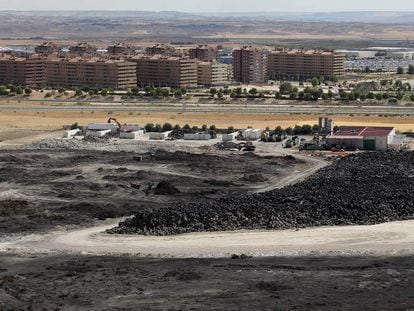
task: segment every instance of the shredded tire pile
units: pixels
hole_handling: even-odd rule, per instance
[[[414,215],[414,202],[411,197],[414,192],[414,152],[376,152],[356,154],[338,160],[301,183],[265,193],[235,197],[229,197],[202,203],[192,203],[158,209],[142,210],[132,218],[119,224],[117,228],[111,229],[108,233],[154,235],[170,235],[194,232],[239,230],[244,229],[286,229],[322,226],[353,225],[370,225],[392,221],[411,219]]]

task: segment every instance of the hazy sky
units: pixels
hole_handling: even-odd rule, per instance
[[[0,10],[110,10],[150,10],[154,11],[167,10],[189,12],[212,12],[225,11],[229,12],[270,11],[320,11],[360,11],[364,10],[375,11],[385,10],[390,11],[414,11],[414,0],[307,0],[255,0],[251,1],[241,0],[59,0],[0,0]]]

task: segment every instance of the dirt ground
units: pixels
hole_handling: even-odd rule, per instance
[[[368,258],[357,257],[347,258],[334,257],[215,259],[148,259],[129,257],[104,257],[65,255],[53,256],[11,257],[3,254],[0,258],[0,308],[4,310],[52,310],[240,310],[410,310],[414,304],[414,266],[412,257]]]
[[[146,123],[163,124],[167,122],[182,125],[187,124],[200,126],[204,124],[209,125],[213,124],[220,128],[226,128],[230,126],[237,128],[245,128],[249,126],[265,129],[267,126],[274,128],[279,125],[284,127],[307,124],[317,124],[318,115],[296,115],[232,114],[200,113],[174,113],[152,112],[144,113],[118,112],[110,113],[93,111],[85,107],[85,112],[61,112],[9,111],[2,111],[0,115],[0,120],[1,128],[29,128],[47,130],[60,129],[65,125],[69,125],[77,122],[80,124],[86,124],[94,122],[106,122],[109,117],[114,117],[123,123],[141,124],[145,125]],[[401,131],[414,130],[414,117],[390,117],[368,116],[333,116],[336,125],[359,125],[363,124],[369,126],[394,126]]]
[[[44,231],[64,225],[80,225],[102,219],[129,216],[144,208],[159,208],[181,202],[205,200],[255,191],[259,191],[261,187],[266,187],[277,178],[281,178],[306,165],[300,161],[290,158],[269,156],[265,157],[242,153],[233,155],[193,154],[182,152],[173,153],[160,151],[141,154],[126,152],[83,151],[23,150],[16,151],[2,150],[0,154],[0,237],[12,233],[26,233]],[[257,182],[256,174],[259,168],[266,168],[260,175],[261,182]]]

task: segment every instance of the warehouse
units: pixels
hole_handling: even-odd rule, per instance
[[[389,147],[393,142],[396,135],[394,127],[376,127],[354,126],[341,126],[334,134],[327,137],[326,142],[328,146],[333,147],[338,146],[345,149],[374,150],[378,150],[383,151],[389,149]]]

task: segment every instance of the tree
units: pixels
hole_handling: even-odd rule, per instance
[[[387,80],[381,80],[380,83],[381,87],[384,87],[388,85],[389,83],[389,81]]]
[[[382,94],[381,93],[377,93],[375,96],[376,99],[378,100],[382,100],[383,98]]]
[[[25,88],[24,92],[26,92],[24,93],[28,95],[32,93],[32,89],[30,88]]]
[[[149,123],[145,125],[145,131],[148,132],[153,132],[154,130],[154,125],[153,123]]]
[[[154,132],[161,132],[162,130],[162,126],[160,124],[156,124],[154,128]]]
[[[80,89],[76,89],[75,92],[75,96],[79,96],[78,97],[83,95],[83,93]]]
[[[285,82],[281,83],[281,84],[279,88],[279,92],[282,94],[289,94],[293,91],[293,87],[291,83],[289,82]]]
[[[15,92],[17,92],[15,93],[19,95],[23,94],[23,90],[22,87],[19,86],[17,87]]]
[[[9,95],[9,91],[7,90],[6,86],[0,86],[0,96],[2,96]]]
[[[275,98],[278,99],[282,99],[282,94],[279,92],[275,92]]]
[[[249,90],[249,94],[252,96],[256,96],[258,94],[258,90],[256,88],[252,88]]]
[[[203,124],[201,128],[204,133],[207,129],[208,128],[207,125]]]
[[[108,95],[108,90],[104,89],[101,90],[101,95],[105,97]]]
[[[410,64],[408,68],[408,69],[407,73],[413,75],[414,73],[414,65],[412,64]]]
[[[275,129],[275,133],[278,134],[280,134],[284,131],[283,130],[281,126],[277,126]]]
[[[214,97],[217,93],[217,89],[215,88],[211,88],[210,90],[210,94]]]
[[[319,89],[315,88],[311,90],[311,95],[313,100],[318,100],[321,96],[323,92],[321,89]]]
[[[400,74],[404,74],[404,68],[402,67],[398,67],[397,70],[397,74],[402,75]]]
[[[311,83],[313,87],[315,87],[321,84],[320,83],[320,82],[318,78],[316,77],[315,77],[311,79]]]
[[[172,124],[168,123],[165,123],[162,127],[162,132],[171,131],[173,128]]]
[[[183,127],[183,130],[190,130],[191,128],[189,124],[185,124]]]
[[[212,125],[209,127],[210,131],[216,131],[217,130],[215,125]]]
[[[13,85],[7,85],[7,88],[11,93],[15,93],[16,91],[16,87]]]
[[[178,89],[174,91],[174,96],[180,98],[183,96],[183,91],[180,89]]]
[[[217,93],[217,97],[220,99],[222,99],[224,96],[222,91],[220,91]]]

